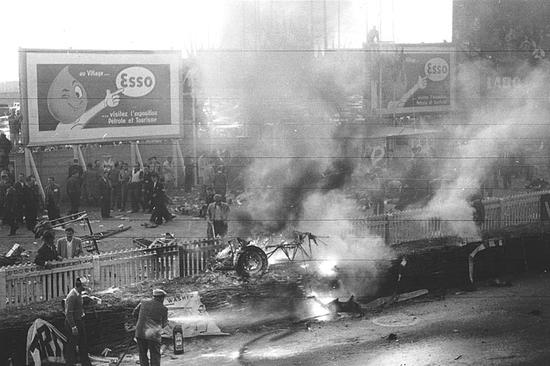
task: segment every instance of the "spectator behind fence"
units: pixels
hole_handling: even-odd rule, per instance
[[[101,210],[101,214],[102,218],[111,218],[110,212],[111,204],[110,200],[111,198],[111,185],[110,181],[108,177],[108,171],[105,171],[100,181],[100,186],[99,193],[100,191]]]
[[[219,236],[223,237],[227,234],[228,228],[227,222],[230,210],[230,208],[228,204],[222,201],[222,196],[219,194],[214,194],[214,202],[210,203],[207,209],[207,237],[211,238]]]
[[[25,211],[25,223],[28,230],[33,231],[35,227],[37,222],[37,218],[39,211],[42,206],[42,198],[40,194],[39,187],[34,176],[27,176],[26,185],[24,189]]]
[[[3,221],[4,220],[6,207],[6,194],[8,189],[11,185],[7,172],[7,171],[3,170],[0,175],[0,217]],[[3,223],[6,224],[6,222]]]
[[[74,236],[74,229],[70,226],[65,228],[65,237],[58,239],[57,244],[57,251],[60,256],[66,259],[77,257],[83,255],[82,243],[81,239]]]
[[[45,188],[45,207],[47,211],[49,220],[54,224],[54,221],[60,218],[60,209],[59,205],[60,199],[60,188],[55,182],[55,177],[49,177],[47,186]]]
[[[11,151],[12,147],[12,143],[9,139],[8,140],[6,136],[3,132],[1,133],[0,134],[0,170],[8,169],[9,159],[9,155]]]
[[[167,222],[172,220],[173,216],[171,215],[166,206],[167,198],[165,191],[164,186],[160,180],[158,174],[154,173],[151,175],[153,184],[152,187],[151,201],[152,213],[150,220],[153,223],[159,225],[163,223],[163,219]]]
[[[119,210],[121,212],[126,210],[126,205],[128,200],[131,174],[127,163],[123,163],[120,172],[119,177],[121,194]]]
[[[8,182],[9,185],[6,191],[5,203],[4,216],[4,222],[10,226],[10,231],[9,236],[15,235],[18,228],[18,221],[19,209],[20,205],[18,199],[18,195],[15,188],[12,184]]]
[[[142,186],[143,172],[138,165],[133,170],[130,180],[129,189],[129,193],[131,205],[131,212],[134,213],[138,212],[140,208],[144,208],[142,201]]]
[[[62,258],[58,253],[54,243],[55,235],[53,231],[49,230],[44,233],[43,238],[43,244],[39,249],[36,257],[34,263],[41,266],[46,266],[47,262],[50,262],[56,260],[61,260]]]
[[[68,179],[66,185],[66,189],[67,193],[70,203],[70,209],[68,213],[70,215],[77,213],[79,209],[81,193],[81,184],[79,176],[79,172],[75,170],[72,175]]]
[[[162,168],[164,179],[164,183],[167,190],[170,190],[174,188],[175,177],[173,163],[172,164],[172,159],[173,158],[169,157],[163,162]]]
[[[121,196],[120,173],[120,162],[116,161],[114,164],[113,168],[109,171],[108,176],[110,182],[111,190],[111,197],[110,202],[112,210],[119,209],[121,208],[121,204],[120,200]]]

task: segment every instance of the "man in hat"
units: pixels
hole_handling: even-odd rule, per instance
[[[77,353],[82,366],[90,366],[91,364],[88,355],[88,349],[85,325],[83,320],[84,312],[82,294],[85,289],[85,285],[90,281],[85,277],[78,277],[75,282],[75,286],[68,294],[65,300],[65,332],[68,342],[65,354],[67,365],[75,365],[77,361]]]
[[[82,255],[83,255],[82,244],[81,239],[74,237],[74,229],[68,225],[65,229],[66,237],[58,239],[57,244],[57,251],[60,256],[64,258],[68,259]]]
[[[153,292],[153,299],[142,300],[133,311],[133,315],[137,320],[135,335],[139,350],[139,360],[141,366],[160,366],[161,331],[168,324],[167,320],[168,310],[163,304],[164,300],[166,296],[166,292],[160,289],[155,289]],[[149,357],[146,355],[149,350]]]
[[[211,238],[218,236],[223,237],[227,234],[228,228],[227,222],[230,209],[228,204],[222,201],[222,196],[219,194],[214,194],[214,202],[210,203],[207,209],[207,221],[208,225],[207,230],[207,237]]]

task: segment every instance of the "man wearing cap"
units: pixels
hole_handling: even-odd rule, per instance
[[[207,212],[207,221],[208,225],[207,230],[207,236],[209,238],[218,236],[223,237],[227,234],[228,228],[227,221],[230,209],[228,204],[222,201],[222,196],[219,194],[214,194],[214,201],[208,205]]]
[[[137,320],[135,335],[139,350],[139,358],[141,366],[160,366],[161,331],[167,324],[168,309],[163,305],[164,300],[166,296],[166,292],[160,289],[155,289],[153,292],[153,299],[142,300],[133,311],[133,315]],[[146,355],[149,350],[149,357]]]
[[[75,286],[68,294],[65,300],[65,332],[68,342],[65,354],[67,365],[76,365],[77,352],[82,366],[90,366],[91,364],[88,355],[87,339],[85,325],[83,320],[84,314],[82,294],[84,290],[84,285],[88,283],[87,277],[78,277],[75,282]]]
[[[69,258],[77,257],[83,255],[82,244],[81,239],[74,237],[74,229],[70,226],[65,228],[65,232],[66,236],[63,238],[58,239],[57,244],[57,251],[62,258],[71,259]]]

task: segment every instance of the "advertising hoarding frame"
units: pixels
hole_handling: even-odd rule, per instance
[[[21,104],[23,113],[22,134],[22,141],[24,146],[68,145],[73,144],[98,143],[118,141],[131,141],[153,139],[183,139],[183,101],[182,97],[183,63],[181,51],[171,50],[164,51],[150,50],[75,50],[43,49],[20,49],[20,78]],[[63,65],[72,66],[97,65],[106,67],[111,66],[124,66],[128,69],[132,65],[149,65],[168,69],[169,79],[168,85],[163,86],[169,91],[169,102],[166,108],[168,117],[161,124],[147,125],[136,125],[129,127],[101,127],[80,129],[81,136],[71,132],[66,137],[55,131],[40,131],[40,123],[38,91],[39,87],[38,65],[44,65],[57,67]]]
[[[455,81],[456,69],[455,50],[451,45],[437,44],[376,44],[376,48],[372,48],[367,52],[378,56],[370,59],[374,62],[371,75],[371,112],[378,115],[408,114],[417,113],[439,113],[452,112],[455,108]],[[407,55],[422,54],[428,54],[432,52],[435,56],[443,54],[447,54],[449,59],[449,89],[448,93],[449,99],[449,104],[441,105],[417,106],[396,106],[391,108],[388,106],[383,107],[382,104],[384,100],[383,93],[384,87],[383,74],[382,69],[384,62],[392,56],[404,55],[405,59]]]

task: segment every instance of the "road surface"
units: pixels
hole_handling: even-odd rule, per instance
[[[271,326],[255,331],[208,339],[196,339],[186,342],[186,354],[175,356],[171,349],[167,349],[162,359],[163,366],[180,365],[347,365],[401,365],[550,365],[550,273],[527,275],[514,281],[512,287],[500,288],[481,285],[477,291],[469,292],[450,291],[442,298],[430,296],[391,306],[376,313],[368,314],[361,318],[344,318],[327,322],[309,322],[290,325]],[[138,356],[134,354],[124,360],[123,365],[135,365]]]

